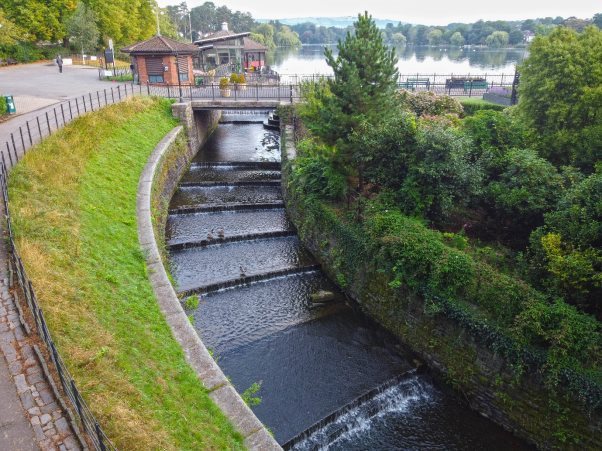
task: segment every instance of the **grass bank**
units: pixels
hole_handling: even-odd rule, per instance
[[[145,262],[138,243],[136,216],[136,193],[139,177],[148,157],[161,138],[177,124],[171,115],[168,101],[138,98],[110,107],[76,120],[32,150],[11,172],[9,183],[10,202],[18,248],[43,308],[53,336],[83,395],[111,439],[120,449],[238,449],[243,447],[242,438],[208,397],[205,389],[185,361],[184,355],[160,313],[147,277]]]

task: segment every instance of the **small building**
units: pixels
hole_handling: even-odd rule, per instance
[[[199,67],[206,71],[223,65],[227,65],[231,66],[232,70],[238,72],[244,70],[258,70],[265,66],[265,55],[268,48],[249,38],[250,32],[234,33],[228,29],[228,24],[224,22],[221,30],[200,39],[194,42],[199,48],[200,52],[199,63]]]
[[[148,40],[137,43],[122,49],[124,53],[130,54],[133,68],[138,83],[177,86],[178,84],[187,85],[194,83],[193,66],[193,58],[198,55],[199,49],[196,45],[184,43],[160,35],[156,35]],[[179,70],[179,81],[178,78],[178,68]]]

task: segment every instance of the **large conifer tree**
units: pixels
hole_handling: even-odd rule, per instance
[[[398,74],[396,66],[397,60],[394,49],[388,49],[383,41],[381,32],[366,11],[363,15],[358,15],[358,21],[354,23],[355,33],[348,33],[344,41],[338,41],[338,55],[334,57],[331,49],[326,49],[325,54],[328,65],[333,68],[334,78],[329,81],[329,90],[332,95],[327,95],[322,98],[325,117],[325,122],[321,134],[323,139],[330,144],[338,143],[343,152],[353,130],[363,123],[375,123],[392,108]]]

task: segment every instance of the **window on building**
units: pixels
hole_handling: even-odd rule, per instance
[[[164,83],[164,67],[163,63],[162,58],[150,57],[145,58],[146,66],[146,70],[148,75],[148,79],[150,83]]]
[[[187,82],[189,79],[189,61],[188,57],[184,56],[179,56],[177,60],[178,62],[178,66],[180,74],[179,75],[179,80],[182,82]]]

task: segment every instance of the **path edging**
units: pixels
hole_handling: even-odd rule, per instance
[[[252,450],[278,450],[282,449],[237,392],[211,356],[187,317],[165,270],[157,244],[151,216],[151,204],[155,174],[165,156],[178,137],[184,130],[182,126],[178,126],[168,133],[160,142],[149,157],[139,180],[137,195],[137,215],[139,242],[144,253],[148,270],[148,276],[160,308],[174,336],[183,349],[187,363],[191,366],[208,391],[210,397],[243,436],[246,447]]]

